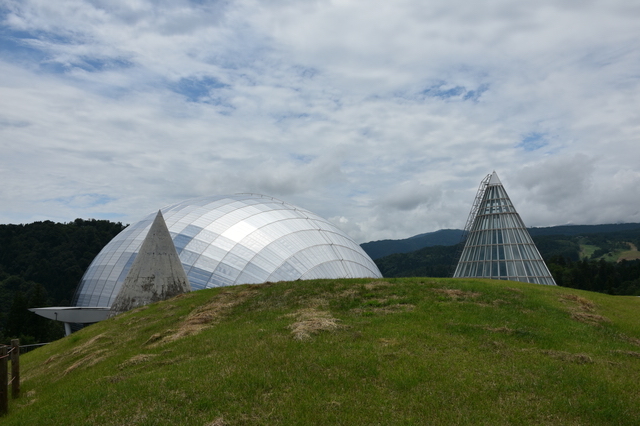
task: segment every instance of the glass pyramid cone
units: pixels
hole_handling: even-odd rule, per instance
[[[501,279],[549,285],[556,285],[554,280],[518,213],[514,207],[496,173],[494,172],[482,181],[465,230],[467,237],[464,247],[453,276],[458,277]]]

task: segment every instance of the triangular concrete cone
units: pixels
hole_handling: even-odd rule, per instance
[[[187,277],[174,245],[168,229],[160,211],[159,211],[151,227],[111,308],[110,317],[147,304],[168,299],[182,293],[190,292],[191,288]]]

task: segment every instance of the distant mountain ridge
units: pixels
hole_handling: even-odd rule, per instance
[[[398,253],[407,253],[418,250],[425,247],[429,247],[438,245],[447,246],[454,245],[460,242],[463,231],[454,229],[445,229],[443,230],[421,234],[406,239],[396,240],[382,240],[369,242],[360,244],[364,251],[374,260],[379,258]]]
[[[405,239],[393,240],[382,240],[369,242],[360,244],[364,251],[374,260],[393,254],[400,253],[407,253],[418,250],[422,248],[441,245],[442,246],[451,246],[459,243],[464,231],[457,229],[444,229],[433,232],[420,234]],[[618,232],[636,229],[640,229],[640,223],[624,223],[620,224],[580,225],[564,225],[548,227],[539,227],[527,228],[532,237],[536,236],[553,235],[565,235],[570,236],[591,234],[609,232]]]
[[[619,224],[610,224],[588,225],[564,225],[549,227],[538,227],[528,228],[529,232],[531,236],[552,235],[565,235],[570,236],[591,234],[600,233],[619,232],[638,229],[640,228],[640,223],[623,223]]]

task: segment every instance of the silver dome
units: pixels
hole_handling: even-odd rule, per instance
[[[256,194],[238,194],[229,196],[204,197],[185,201],[161,209],[176,248],[193,290],[223,286],[300,279],[378,277],[382,276],[375,264],[356,242],[326,220],[308,211],[276,199]],[[83,276],[74,297],[74,305],[83,307],[111,306],[137,254],[157,212],[154,212],[121,232],[97,255]]]

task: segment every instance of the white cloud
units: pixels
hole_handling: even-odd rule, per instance
[[[640,63],[640,8],[632,1],[451,2],[387,1],[366,2],[321,0],[310,2],[244,0],[235,2],[65,1],[7,0],[0,4],[4,43],[0,53],[0,180],[0,223],[99,217],[131,222],[161,206],[193,196],[238,192],[264,192],[331,218],[359,241],[404,237],[448,227],[462,227],[481,178],[496,169],[527,225],[640,221],[638,210]]]

